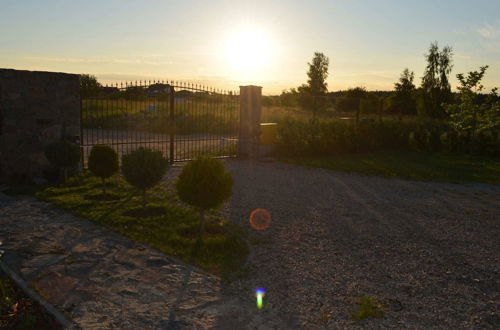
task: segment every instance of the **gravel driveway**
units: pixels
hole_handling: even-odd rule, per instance
[[[380,178],[276,163],[248,162],[232,160],[226,162],[235,179],[234,195],[223,211],[232,222],[242,224],[249,231],[249,240],[253,243],[248,277],[234,283],[228,290],[239,290],[250,297],[254,288],[263,286],[267,292],[265,299],[266,307],[279,315],[283,320],[283,328],[331,329],[344,328],[388,329],[431,329],[496,328],[500,326],[500,185],[419,182]],[[366,295],[378,297],[385,306],[385,317],[381,319],[369,318],[356,323],[349,314],[356,309],[356,298]],[[261,232],[251,229],[247,222],[250,212],[257,208],[266,208],[273,216],[271,227]]]

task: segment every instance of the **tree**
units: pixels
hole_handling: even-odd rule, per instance
[[[321,96],[327,94],[327,85],[326,80],[328,76],[328,72],[329,60],[324,54],[319,52],[315,52],[312,63],[308,63],[309,67],[309,70],[307,74],[309,78],[308,81],[308,87],[311,94],[315,96]]]
[[[206,156],[200,156],[186,165],[183,169],[176,184],[176,188],[180,199],[185,202],[196,208],[200,215],[200,222],[199,227],[201,236],[204,230],[204,216],[206,211],[219,208],[232,194],[233,179],[230,173],[226,171],[224,164],[219,160]]]
[[[446,114],[441,104],[451,101],[451,89],[448,77],[453,68],[452,61],[453,52],[451,47],[446,46],[440,51],[437,41],[430,45],[428,53],[425,55],[427,63],[421,85],[423,92],[424,101],[422,105],[425,109],[425,113],[431,117],[440,118],[445,117]]]
[[[106,193],[105,179],[110,177],[118,171],[119,167],[118,155],[114,149],[108,146],[104,145],[94,145],[91,150],[88,161],[88,166],[91,173],[95,176],[101,178],[102,182],[102,191],[103,197]]]
[[[315,117],[317,111],[325,109],[328,103],[328,99],[326,98],[327,88],[327,83],[329,60],[323,53],[315,52],[312,62],[308,63],[309,68],[307,73],[308,77],[308,82],[298,87],[299,98],[298,101],[302,108],[312,111]]]
[[[81,97],[83,98],[91,96],[96,96],[102,86],[98,82],[96,77],[92,75],[86,74],[81,74],[79,79],[80,81],[80,89]]]
[[[470,139],[473,139],[477,133],[488,129],[496,130],[500,129],[500,101],[497,101],[496,88],[492,90],[489,97],[483,102],[479,102],[479,94],[484,88],[481,82],[486,72],[488,66],[483,66],[477,71],[471,71],[465,76],[462,74],[457,74],[457,77],[460,82],[458,89],[460,93],[458,103],[445,105],[445,110],[450,116],[450,122],[454,128],[459,134],[468,135]]]
[[[395,97],[392,99],[394,103],[394,107],[399,110],[399,117],[401,121],[403,113],[408,114],[415,112],[415,102],[412,96],[413,91],[415,90],[415,86],[413,83],[414,77],[414,73],[407,68],[405,68],[400,76],[399,81],[395,83]]]
[[[146,209],[146,191],[159,183],[167,171],[168,165],[168,160],[163,157],[161,152],[141,147],[128,154],[122,156],[122,172],[126,180],[129,184],[142,191],[143,203],[143,209]]]

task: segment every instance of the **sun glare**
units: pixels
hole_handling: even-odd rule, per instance
[[[273,48],[268,36],[265,32],[256,28],[245,28],[237,31],[228,37],[226,44],[226,51],[227,61],[231,66],[233,70],[241,74],[257,73],[255,71],[265,70],[270,64],[273,53]]]

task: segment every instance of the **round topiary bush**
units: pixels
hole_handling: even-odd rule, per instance
[[[219,160],[205,156],[201,156],[187,164],[183,169],[176,184],[176,188],[180,199],[194,207],[200,212],[200,233],[203,233],[204,221],[204,212],[211,209],[217,209],[231,196],[232,192],[233,180],[231,174],[227,172],[223,163]]]
[[[62,169],[64,174],[64,179],[66,182],[67,176],[67,172],[69,168],[75,167],[78,163],[80,159],[80,147],[76,144],[72,143],[68,141],[58,141],[48,144],[45,148],[45,155],[49,162],[58,169]]]
[[[165,174],[168,167],[168,160],[163,157],[161,152],[141,147],[122,157],[122,172],[126,180],[129,184],[142,191],[143,199],[143,209],[146,205],[146,191],[152,187],[158,184]]]
[[[92,147],[88,160],[88,167],[90,171],[93,175],[102,179],[103,196],[106,192],[105,179],[110,177],[117,172],[119,168],[119,164],[118,155],[114,149],[108,146],[104,145],[96,145]]]

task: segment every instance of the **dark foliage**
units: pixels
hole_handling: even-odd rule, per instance
[[[163,157],[161,152],[141,147],[122,157],[122,172],[126,180],[129,184],[142,191],[143,195],[143,207],[146,207],[146,191],[159,183],[167,171],[168,165],[168,160]]]
[[[178,194],[181,200],[200,210],[218,209],[231,195],[232,191],[233,181],[231,174],[227,172],[223,163],[219,160],[205,156],[202,156],[188,163],[183,169],[176,184]]]
[[[88,162],[88,167],[93,175],[102,179],[103,187],[103,196],[105,193],[105,179],[110,177],[117,172],[119,168],[119,164],[118,155],[114,149],[108,146],[104,145],[97,145],[92,147],[89,157]]]
[[[81,155],[79,146],[71,142],[67,141],[59,141],[48,144],[45,148],[45,155],[49,162],[55,167],[64,171],[64,178],[66,181],[67,173],[68,169],[76,166],[80,159]]]

